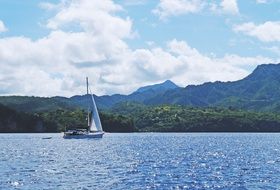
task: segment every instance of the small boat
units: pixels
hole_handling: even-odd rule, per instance
[[[92,94],[93,93],[89,94],[88,79],[88,77],[86,77],[87,91],[87,97],[89,97],[89,105],[87,117],[88,125],[87,129],[80,129],[68,130],[64,132],[63,138],[66,139],[79,139],[98,138],[102,138],[104,134],[101,123],[97,108],[94,98]]]
[[[52,137],[44,137],[41,139],[52,139]]]

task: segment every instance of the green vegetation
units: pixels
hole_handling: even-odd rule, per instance
[[[5,133],[10,132],[16,132],[20,133],[29,132],[58,132],[65,131],[65,129],[83,128],[87,128],[87,122],[86,117],[87,113],[81,109],[58,109],[54,111],[45,112],[31,113],[18,112],[12,109],[0,104],[0,131]],[[130,117],[111,113],[101,112],[100,116],[103,127],[106,132],[132,132],[136,131],[133,121]]]
[[[82,110],[78,109],[74,110],[70,110],[58,109],[59,110],[48,112],[43,112],[38,114],[43,121],[52,123],[53,127],[54,125],[56,129],[56,131],[65,131],[65,129],[84,128],[86,128],[87,124],[86,117],[86,113]]]
[[[54,97],[50,98],[38,97],[30,96],[32,97],[24,96],[1,96],[0,99],[0,103],[15,110],[23,112],[32,113],[36,113],[46,111],[54,111],[58,109],[72,109],[76,108],[75,104],[70,102],[69,99],[61,97]]]
[[[162,106],[144,106],[140,104],[130,103],[123,103],[125,104],[120,104],[112,109],[112,113],[119,113],[134,118],[135,127],[140,131],[159,132],[280,132],[280,115],[271,113],[251,112],[233,109],[217,108],[195,108],[183,106],[168,105]]]
[[[59,109],[55,111],[40,113],[40,118],[41,118],[46,122],[51,122],[54,127],[58,130],[56,131],[65,131],[65,129],[87,128],[87,122],[86,118],[87,114],[84,110],[79,109],[71,110],[67,110]],[[112,113],[101,112],[100,115],[101,122],[103,127],[104,131],[109,132],[134,132],[135,130],[133,120],[127,116],[123,116],[118,114],[110,114]]]
[[[183,106],[170,105],[156,106],[146,106],[141,103],[120,103],[110,110],[100,112],[100,116],[103,127],[106,132],[133,132],[137,131],[144,132],[280,132],[280,115],[272,113],[253,112],[238,110],[231,108],[227,109],[223,108],[195,108]],[[86,128],[87,124],[86,113],[83,109],[58,109],[53,111],[32,113],[17,112],[5,106],[0,105],[0,132],[60,132],[66,129],[81,128]]]
[[[45,122],[36,114],[32,115],[24,113],[20,113],[0,104],[0,132],[56,132],[55,126],[54,126],[49,122],[45,121]]]
[[[100,117],[101,121],[104,131],[109,132],[137,132],[138,130],[135,126],[132,117],[120,115],[121,114],[116,114],[101,112]]]
[[[185,88],[176,89],[149,99],[144,101],[145,104],[154,105],[172,104],[179,105],[184,105],[196,107],[224,107],[226,108],[230,106],[243,110],[252,111],[279,112],[280,104],[280,64],[268,64],[264,65],[260,65],[249,75],[243,79],[231,82],[209,82],[199,85],[190,85]]]

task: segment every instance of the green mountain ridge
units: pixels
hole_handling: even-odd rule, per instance
[[[162,96],[158,96],[151,99],[145,103],[154,105],[167,104],[173,104],[194,106],[201,107],[213,106],[232,107],[248,110],[263,111],[278,111],[280,103],[280,65],[278,64],[259,65],[253,72],[253,73],[243,79],[232,82],[210,82],[195,86],[196,85],[190,85],[184,88],[178,89],[174,91],[168,91]]]
[[[265,65],[260,65],[249,75],[243,79],[232,82],[209,82],[199,85],[190,85],[184,88],[179,87],[169,80],[163,83],[139,88],[138,90],[128,95],[115,94],[110,96],[106,95],[102,96],[94,96],[98,106],[102,110],[111,108],[119,103],[128,102],[135,102],[147,105],[161,105],[165,104],[176,105],[183,105],[197,107],[233,107],[239,109],[258,111],[262,111],[279,112],[280,104],[280,64],[263,64]],[[27,112],[37,112],[55,110],[59,108],[64,109],[87,108],[88,99],[87,95],[77,95],[69,98],[61,97],[43,98],[39,97],[13,96],[4,96],[0,97],[0,103],[16,110]]]

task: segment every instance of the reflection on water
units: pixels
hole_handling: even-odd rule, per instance
[[[275,189],[280,188],[280,179],[278,175],[280,168],[280,134],[183,134],[171,133],[167,134],[155,133],[146,133],[136,134],[105,134],[102,140],[63,139],[61,134],[0,134],[0,189],[130,189],[258,189]],[[42,139],[46,137],[53,137],[50,139]]]

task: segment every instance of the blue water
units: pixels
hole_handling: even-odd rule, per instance
[[[244,189],[280,189],[280,134],[178,134],[174,133],[164,134],[157,133],[153,134],[106,134],[102,140],[64,140],[61,134],[0,134],[0,189],[115,189]],[[50,136],[54,138],[47,140],[41,138]]]

